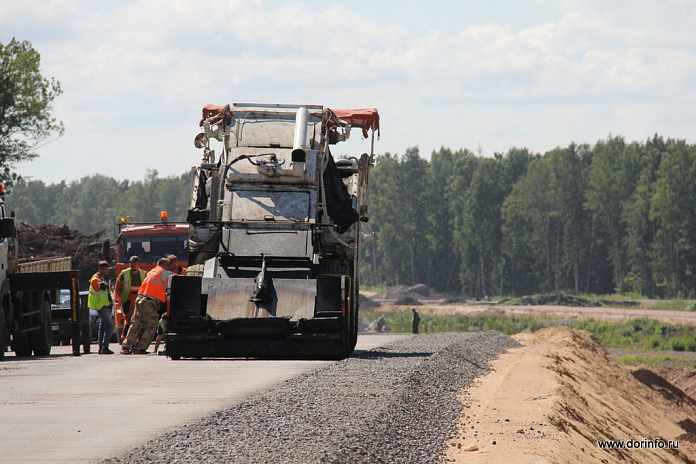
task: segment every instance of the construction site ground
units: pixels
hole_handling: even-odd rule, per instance
[[[670,352],[633,353],[626,350],[605,350],[590,333],[560,326],[512,336],[523,346],[508,351],[492,363],[492,371],[459,396],[464,408],[455,438],[449,442],[446,462],[455,463],[609,463],[630,462],[637,463],[696,462],[696,353]],[[696,312],[596,307],[538,306],[507,306],[484,302],[445,305],[438,302],[419,302],[417,309],[421,315],[469,314],[484,311],[494,311],[508,315],[541,313],[614,320],[637,317],[649,317],[672,323],[696,325]],[[626,366],[616,359],[615,354],[674,355],[693,360],[690,368]],[[412,307],[382,301],[374,312],[410,312]],[[624,441],[624,449],[601,449],[598,441]],[[679,444],[677,449],[668,449],[670,442]],[[364,296],[375,297],[367,291]]]
[[[456,436],[448,444],[447,462],[460,463],[609,463],[630,462],[635,463],[696,462],[696,354],[681,352],[678,357],[694,359],[690,367],[627,367],[614,358],[616,354],[666,354],[662,353],[633,353],[617,350],[607,351],[587,332],[556,327],[514,335],[521,347],[509,350],[492,363],[493,371],[459,394],[464,408]],[[422,315],[467,314],[490,310],[509,315],[543,313],[579,318],[612,319],[647,317],[671,323],[696,325],[696,312],[651,310],[652,302],[646,301],[636,307],[508,306],[485,302],[442,304],[442,297],[421,284],[413,287],[398,286],[380,294],[363,292],[366,297],[383,297],[377,309],[361,302],[361,312],[411,312],[408,301],[413,301]],[[95,270],[100,254],[102,231],[87,236],[64,226],[35,227],[24,224],[19,227],[21,258],[70,256],[84,283]],[[598,441],[614,440],[644,447],[653,445],[651,449],[600,449]],[[668,445],[670,440],[679,445],[678,449],[654,448],[660,444]],[[96,357],[92,361],[110,364],[109,360]],[[46,410],[37,403],[37,409]]]

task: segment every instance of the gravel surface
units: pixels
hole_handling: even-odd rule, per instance
[[[179,427],[128,452],[104,461],[104,463],[426,463],[443,462],[445,442],[455,431],[462,407],[456,396],[458,391],[489,370],[488,363],[508,348],[519,346],[513,339],[498,331],[472,333],[423,334],[370,351],[356,353],[350,358],[308,373],[251,396],[241,404]]]

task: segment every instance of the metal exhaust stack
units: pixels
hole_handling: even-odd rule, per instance
[[[306,162],[306,149],[308,118],[308,111],[306,107],[301,107],[297,109],[296,117],[295,134],[292,155],[292,162]]]

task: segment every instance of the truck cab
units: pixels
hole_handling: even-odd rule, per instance
[[[122,217],[118,225],[120,229],[116,242],[116,276],[130,266],[129,262],[130,256],[138,256],[141,269],[146,272],[157,266],[158,258],[176,255],[180,267],[186,268],[188,264],[189,223],[167,222],[167,212],[160,212],[161,219],[158,223],[133,223],[130,217]],[[121,306],[115,306],[115,331],[119,341],[129,318],[126,317]]]

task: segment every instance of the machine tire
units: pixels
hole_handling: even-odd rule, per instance
[[[23,333],[17,333],[13,335],[11,348],[15,353],[17,357],[26,357],[31,356],[32,350],[30,336],[30,332],[25,332]],[[28,296],[18,301],[22,308],[21,314],[27,313],[29,310]]]
[[[81,343],[83,347],[83,354],[90,354],[91,352],[92,335],[91,330],[91,322],[87,322],[82,324],[80,332],[81,339]]]
[[[357,314],[354,314],[352,318],[348,322],[349,326],[342,334],[343,340],[345,344],[344,353],[336,357],[338,360],[347,358],[352,353],[357,342]],[[321,267],[320,273],[326,275],[345,275],[352,276],[348,266],[338,265],[326,265]],[[356,304],[353,301],[354,310],[353,312],[355,313]]]
[[[197,265],[192,265],[188,267],[185,273],[186,276],[203,276],[204,268],[205,264],[195,264]]]
[[[29,333],[21,333],[23,334],[18,334],[13,337],[12,349],[15,353],[17,357],[26,357],[31,356],[32,352],[30,341]]]
[[[52,318],[50,301],[42,300],[39,303],[41,310],[41,318],[40,329],[31,332],[31,346],[35,356],[45,356],[50,355],[52,343]]]
[[[4,308],[0,305],[0,362],[4,359],[6,344],[5,333],[5,313]]]

